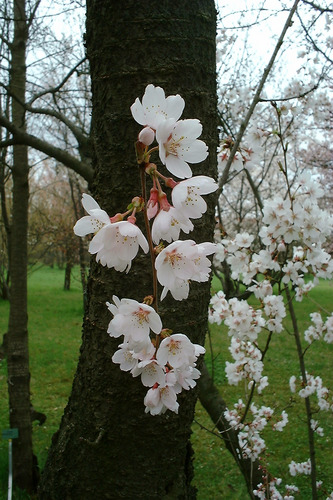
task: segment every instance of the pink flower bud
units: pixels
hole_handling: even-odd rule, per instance
[[[155,137],[155,133],[154,130],[149,127],[144,127],[139,134],[138,139],[139,141],[147,146],[149,146],[153,142]]]

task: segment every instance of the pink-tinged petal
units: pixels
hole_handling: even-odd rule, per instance
[[[104,245],[105,231],[104,229],[109,226],[104,226],[101,230],[97,232],[97,233],[91,241],[89,245],[89,249],[88,250],[90,254],[94,254],[98,252],[102,249]]]
[[[144,110],[150,109],[152,107],[159,108],[163,106],[164,108],[165,98],[165,94],[164,90],[160,87],[156,87],[152,84],[148,84],[146,88],[143,96],[142,103]]]
[[[107,302],[106,303],[110,312],[114,315],[116,315],[118,312],[118,310],[116,306]]]
[[[183,281],[177,280],[177,284],[171,289],[170,287],[170,291],[174,299],[179,301],[187,299],[189,294],[189,282],[184,280]]]
[[[160,394],[160,390],[157,388],[155,389],[149,389],[144,399],[144,403],[146,407],[145,410],[146,413],[150,412],[152,416],[153,415],[157,415],[163,413],[164,413],[165,409],[164,410],[164,405],[161,400]]]
[[[160,366],[154,361],[152,361],[146,365],[143,370],[141,374],[141,380],[143,385],[147,387],[152,387],[155,383],[162,384],[163,384],[165,379],[165,375],[163,370],[161,366]]]
[[[162,389],[161,390],[161,400],[166,407],[177,414],[178,413],[179,405],[177,402],[177,397],[173,387],[168,386]]]
[[[216,191],[218,188],[218,184],[213,178],[206,176],[201,175],[193,177],[191,179],[181,182],[185,182],[189,185],[195,186],[200,188],[200,194],[204,195],[209,194]]]
[[[149,325],[151,329],[155,334],[159,334],[161,332],[162,328],[162,322],[160,317],[154,310],[150,313],[149,318]]]
[[[85,193],[82,196],[82,204],[86,212],[90,213],[90,210],[96,209],[100,209],[100,208],[99,204],[95,201],[93,197]]]
[[[168,139],[172,132],[176,122],[176,120],[172,118],[169,118],[159,124],[156,130],[156,139],[159,144],[162,145],[167,142]]]
[[[103,224],[96,219],[90,216],[85,216],[83,217],[77,221],[73,229],[75,234],[78,236],[83,237],[87,235],[87,234],[94,233],[100,230],[103,226]]]
[[[171,194],[172,198],[172,202],[173,204],[176,208],[180,206],[187,198],[188,194],[188,185],[190,185],[190,182],[191,178],[179,182],[173,189]]]
[[[155,138],[155,134],[154,130],[150,127],[144,127],[139,134],[138,139],[141,142],[145,145],[148,146],[152,144]]]
[[[185,106],[185,102],[183,98],[179,95],[178,94],[176,95],[168,96],[166,99],[166,113],[169,118],[173,118],[177,121],[179,119],[183,111]]]
[[[198,357],[200,355],[205,354],[206,351],[204,347],[198,344],[194,344],[195,350],[195,356]],[[200,373],[199,371],[199,375],[200,377]]]
[[[215,243],[207,242],[203,242],[205,243],[198,244],[197,247],[199,251],[199,253],[201,253],[205,255],[210,255],[216,252],[217,250],[217,246]]]
[[[175,142],[191,139],[192,141],[196,139],[201,135],[202,131],[202,126],[199,120],[195,119],[189,119],[185,120],[181,120],[176,123],[173,130],[172,135]]]
[[[146,125],[146,119],[142,104],[138,98],[137,97],[135,101],[133,104],[130,108],[133,117],[136,122],[142,125]]]
[[[126,274],[128,273],[131,267],[131,260],[130,262],[126,261],[119,261],[119,263],[114,265],[114,269],[119,272],[126,272]],[[108,267],[112,267],[112,266],[108,266]]]
[[[181,158],[191,163],[198,163],[205,160],[209,154],[207,145],[203,141],[199,140],[196,140],[187,146],[185,143],[182,143],[180,148],[178,149],[178,153]]]
[[[90,215],[95,218],[97,219],[104,224],[111,224],[110,219],[108,215],[104,210],[100,209],[93,209],[91,210],[90,211]]]
[[[167,287],[164,287],[161,294],[160,299],[161,302],[166,296],[169,290]]]
[[[138,243],[144,252],[144,253],[148,253],[149,249],[149,245],[146,239],[141,231],[140,231],[137,236],[137,239]]]
[[[189,166],[185,161],[181,159],[176,156],[169,154],[166,158],[165,164],[170,173],[174,175],[179,178],[187,178],[192,176],[192,172],[190,167]]]
[[[119,307],[121,303],[120,299],[115,295],[113,295],[112,298],[113,301],[117,308],[118,307]]]

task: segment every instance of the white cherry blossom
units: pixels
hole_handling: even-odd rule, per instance
[[[130,222],[126,221],[121,221],[104,226],[95,236],[91,242],[89,248],[89,252],[96,255],[96,261],[103,265],[121,272],[124,271],[128,272],[131,266],[132,261],[136,256],[140,246],[146,254],[149,249],[148,242],[139,228]]]
[[[140,246],[146,254],[149,249],[148,242],[139,228],[134,224],[128,221],[121,221],[112,223],[108,215],[90,195],[83,194],[82,199],[83,206],[89,215],[85,216],[78,220],[74,227],[74,233],[79,236],[83,237],[91,233],[95,233],[89,245],[89,254],[96,254],[96,261],[107,267],[113,268],[118,271],[129,271],[133,259],[136,255]]]
[[[115,364],[119,364],[122,371],[130,371],[134,369],[138,364],[138,360],[133,356],[134,352],[130,347],[130,344],[127,342],[119,345],[119,349],[112,355],[112,360]]]
[[[168,409],[178,414],[179,403],[177,401],[177,393],[174,386],[169,386],[167,385],[163,387],[154,387],[149,389],[144,399],[144,403],[146,407],[144,412],[154,415],[163,414]]]
[[[182,300],[188,298],[189,288],[189,281],[192,280],[201,282],[209,280],[211,262],[205,256],[214,253],[216,249],[216,245],[208,242],[197,245],[194,241],[190,240],[181,241],[177,240],[166,247],[158,255],[155,262],[155,267],[157,271],[157,278],[159,282],[164,288],[161,297],[161,301],[169,291],[176,300]]]
[[[210,194],[218,189],[218,185],[214,179],[206,176],[196,176],[179,182],[172,191],[172,199],[173,205],[187,217],[196,219],[201,217],[203,213],[205,213],[207,209],[207,204],[201,195]]]
[[[106,225],[110,225],[111,223],[110,219],[107,213],[103,210],[100,207],[93,197],[85,193],[82,196],[82,204],[84,208],[89,215],[83,217],[77,221],[74,227],[74,233],[78,236],[83,237],[89,234],[94,233],[98,233],[98,231]]]
[[[152,307],[146,304],[137,302],[136,300],[124,298],[120,300],[117,296],[113,296],[114,305],[107,302],[107,305],[110,311],[114,316],[110,322],[107,331],[109,335],[116,338],[124,334],[125,340],[132,340],[138,342],[145,342],[149,337],[150,329],[156,334],[159,334],[162,329],[162,323],[160,317]]]
[[[168,242],[174,241],[178,239],[181,230],[187,234],[193,230],[193,225],[189,218],[188,218],[179,210],[172,206],[167,210],[160,210],[154,220],[152,227],[152,238],[155,244],[159,244],[160,240],[164,240]]]
[[[185,365],[193,364],[197,357],[196,354],[195,347],[186,335],[180,333],[174,334],[162,340],[156,355],[157,361],[163,366],[167,364],[171,365],[174,368],[178,368]],[[200,347],[203,353],[205,352],[204,348]]]
[[[159,124],[167,119],[172,118],[175,120],[179,119],[183,111],[185,104],[184,99],[178,95],[171,95],[166,98],[164,90],[160,87],[156,87],[152,84],[149,84],[146,88],[141,103],[138,97],[130,108],[132,115],[136,122],[142,125],[150,127],[155,130]]]
[[[159,145],[159,155],[161,161],[172,174],[179,178],[188,178],[192,176],[192,172],[187,162],[194,163],[198,163],[206,159],[208,155],[208,149],[205,143],[201,140],[196,139],[201,135],[202,130],[202,126],[199,120],[193,119],[183,120],[177,121],[173,119],[169,119],[159,124],[156,133],[156,138]]]
[[[142,361],[138,363],[137,368],[135,375],[141,374],[141,381],[144,386],[148,387],[152,387],[156,384],[159,384],[161,387],[165,385],[165,374],[163,369],[157,361],[153,359],[149,360]]]

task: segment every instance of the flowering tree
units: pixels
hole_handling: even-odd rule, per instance
[[[226,441],[232,441],[237,461],[252,460],[253,475],[258,467],[262,472],[262,480],[248,491],[251,497],[270,498],[293,498],[298,489],[295,484],[286,484],[284,493],[277,490],[281,480],[274,477],[268,466],[269,455],[263,433],[267,435],[267,426],[280,433],[288,423],[287,402],[272,408],[258,402],[269,383],[265,370],[268,349],[285,333],[286,310],[289,310],[295,342],[295,354],[299,362],[299,375],[291,374],[290,390],[304,400],[305,419],[308,435],[308,459],[294,457],[289,466],[289,475],[310,474],[312,498],[329,493],[319,476],[316,461],[316,434],[323,435],[322,422],[330,417],[320,417],[320,412],[332,412],[331,393],[319,375],[311,373],[311,345],[320,341],[332,344],[332,315],[330,311],[313,312],[309,315],[314,324],[304,331],[304,340],[295,310],[293,301],[301,301],[318,282],[318,278],[332,278],[332,258],[325,248],[326,240],[332,233],[332,217],[318,206],[323,193],[315,179],[321,179],[303,168],[309,164],[305,149],[309,138],[300,124],[302,120],[309,127],[313,115],[320,110],[314,106],[315,98],[312,94],[323,78],[312,71],[312,79],[318,79],[315,85],[311,81],[307,90],[289,86],[281,99],[269,99],[259,86],[238,134],[224,139],[219,152],[219,162],[224,199],[218,208],[219,226],[216,233],[218,248],[215,258],[215,268],[224,290],[212,298],[210,321],[219,325],[223,323],[231,339],[230,351],[231,361],[226,361],[225,372],[229,383],[237,386],[245,382],[244,396],[234,404],[221,404],[221,413],[215,417],[216,426]],[[318,134],[318,148],[325,159],[327,128],[324,124],[322,135]],[[244,140],[243,136],[257,100],[258,105],[252,126]],[[270,112],[271,125],[264,125],[263,117]],[[270,136],[276,144],[270,153],[268,148]],[[323,104],[326,95],[318,94],[318,103]],[[322,106],[321,112],[325,111],[329,121],[329,108]],[[239,96],[235,95],[235,103],[240,109]],[[232,181],[229,187],[225,185],[228,176]],[[329,82],[328,71],[323,81]],[[272,187],[279,193],[272,196]],[[268,167],[273,175],[267,175]],[[254,202],[249,201],[250,192]],[[254,294],[250,301],[244,300]]]

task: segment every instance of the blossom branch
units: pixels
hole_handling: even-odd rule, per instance
[[[317,493],[316,470],[315,443],[314,445],[314,432],[311,425],[312,415],[310,400],[308,396],[305,399],[305,404],[307,421],[310,458],[311,466],[311,478],[312,496],[313,500],[317,500],[318,496]],[[307,379],[305,365],[300,336],[297,319],[294,308],[292,299],[288,285],[285,289],[290,316],[292,321],[294,335],[298,356],[301,374],[304,386],[307,386]]]
[[[147,209],[147,201],[145,169],[146,165],[144,162],[140,166],[140,177],[141,181],[142,197],[144,201],[144,208],[143,212],[148,244],[149,246],[149,250],[151,262],[152,271],[153,287],[153,302],[152,304],[157,313],[158,312],[157,283],[157,274],[155,266],[155,254],[153,242],[152,240],[150,226],[148,218]]]

